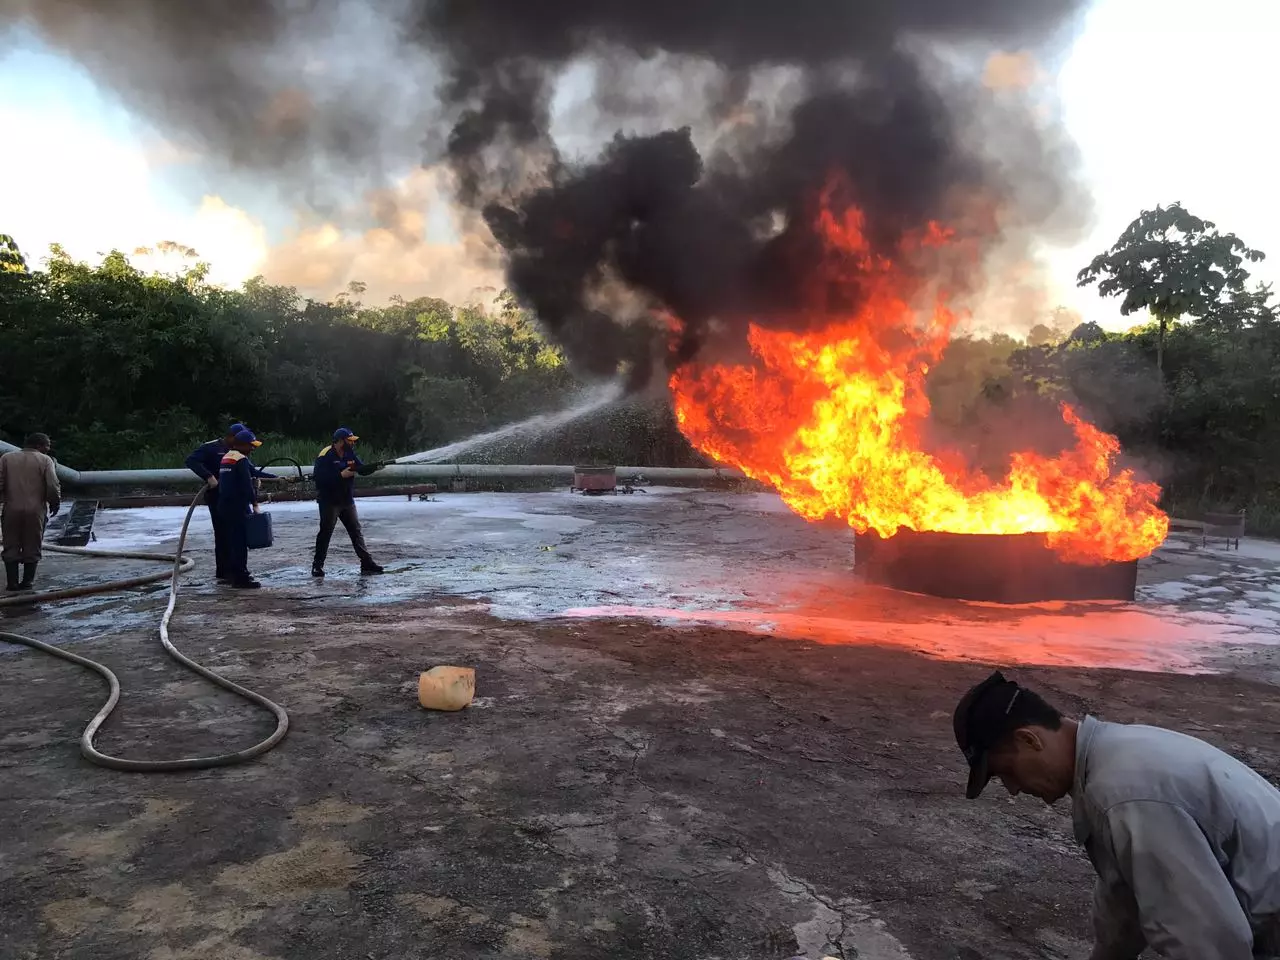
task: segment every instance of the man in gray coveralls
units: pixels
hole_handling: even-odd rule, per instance
[[[1010,794],[1027,793],[1051,804],[1070,794],[1076,840],[1084,847],[1097,873],[1093,910],[1095,939],[1092,960],[1136,960],[1146,947],[1171,960],[1245,960],[1280,957],[1280,790],[1259,774],[1227,754],[1196,738],[1156,727],[1102,722],[1088,715],[1079,721],[1069,719],[1034,693],[996,672],[966,693],[954,712],[954,734],[969,766],[967,797],[977,798],[991,778],[1000,780]]]
[[[42,557],[42,543],[47,520],[60,510],[61,492],[54,462],[50,455],[51,439],[43,433],[33,433],[27,437],[23,450],[0,455],[0,500],[3,504],[0,527],[3,543],[2,557],[6,574],[7,590],[15,591],[32,589],[37,566]]]

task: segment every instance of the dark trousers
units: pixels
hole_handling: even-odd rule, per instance
[[[216,511],[216,524],[219,529],[223,553],[224,575],[234,582],[241,582],[250,579],[248,568],[248,552],[245,517],[242,509],[224,507]]]
[[[31,564],[39,562],[42,558],[42,545],[49,510],[43,502],[33,509],[22,509],[8,502],[0,511],[0,539],[3,543],[3,559],[5,563],[20,562]]]
[[[355,503],[339,504],[320,502],[319,507],[320,526],[316,540],[313,567],[322,568],[326,559],[330,541],[336,525],[340,521],[348,533],[354,550],[361,562],[362,567],[376,566],[375,562],[367,550],[364,540],[356,508]]]
[[[229,576],[225,545],[217,510],[218,504],[216,490],[209,490],[206,494],[205,501],[209,511],[214,537],[215,569],[215,577],[224,578]]]

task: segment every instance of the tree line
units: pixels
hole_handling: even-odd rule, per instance
[[[339,422],[359,425],[381,449],[409,453],[566,405],[582,387],[569,370],[560,351],[542,337],[531,317],[504,291],[489,304],[453,305],[437,298],[395,299],[380,308],[362,305],[358,283],[328,303],[301,297],[295,289],[255,279],[234,290],[208,284],[203,264],[176,274],[142,273],[119,251],[112,252],[96,267],[75,260],[55,244],[43,269],[32,269],[11,237],[0,235],[0,437],[14,443],[36,426],[56,437],[59,457],[69,464],[103,468],[137,460],[138,449],[173,451],[239,418],[274,438],[325,438]],[[697,459],[687,444],[670,444],[678,434],[669,415],[651,405],[630,405],[613,434],[636,450],[608,449],[607,437],[596,438],[600,456]]]
[[[76,261],[55,244],[43,269],[32,269],[12,238],[0,234],[0,438],[16,442],[33,427],[55,434],[61,459],[75,466],[117,466],[139,449],[174,450],[213,433],[229,419],[244,419],[269,437],[322,439],[340,422],[377,434],[379,448],[405,453],[436,446],[570,403],[583,387],[528,315],[505,290],[487,304],[454,305],[433,297],[364,306],[359,284],[329,302],[305,299],[294,289],[255,279],[232,291],[209,283],[203,264],[172,275],[143,273],[116,251],[95,267]],[[1027,404],[1072,401],[1100,426],[1118,435],[1126,453],[1163,484],[1167,507],[1179,512],[1246,508],[1256,528],[1280,529],[1280,329],[1270,288],[1251,282],[1247,267],[1263,254],[1176,205],[1144,212],[1077,278],[1145,322],[1124,332],[1109,332],[1057,310],[1020,339],[1005,335],[954,340],[927,378],[936,420],[945,433],[975,437],[1008,431],[990,425],[1023,421]],[[466,460],[701,465],[706,461],[684,441],[662,400],[636,400],[611,407],[548,436],[515,438],[500,448],[468,452]]]

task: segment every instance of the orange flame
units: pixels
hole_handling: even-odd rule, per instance
[[[899,529],[994,534],[1045,532],[1048,544],[1068,560],[1092,563],[1130,560],[1149,555],[1166,538],[1168,518],[1157,506],[1159,488],[1115,467],[1118,440],[1087,423],[1065,404],[1061,414],[1074,433],[1075,446],[1051,458],[1027,451],[1013,455],[1007,476],[999,483],[957,462],[924,451],[918,438],[930,409],[923,382],[930,363],[942,354],[956,319],[944,290],[930,292],[931,309],[919,312],[908,299],[921,285],[906,266],[872,254],[860,210],[852,206],[840,218],[830,212],[828,193],[819,222],[829,250],[824,262],[815,266],[815,277],[825,284],[853,265],[860,305],[852,313],[829,320],[821,309],[817,332],[776,331],[751,323],[747,337],[753,360],[739,364],[685,364],[670,379],[679,429],[704,453],[774,487],[793,511],[813,521],[837,515],[860,532],[870,529],[889,537]],[[949,232],[932,223],[922,236],[905,239],[902,260],[954,242]]]

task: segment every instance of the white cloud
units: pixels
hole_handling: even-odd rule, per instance
[[[367,196],[363,217],[370,225],[361,231],[344,231],[332,222],[303,223],[268,251],[260,272],[271,282],[295,286],[308,295],[324,299],[342,291],[354,280],[367,285],[363,300],[368,303],[382,303],[395,294],[410,299],[420,296],[437,296],[456,303],[490,299],[504,282],[484,224],[461,222],[450,202],[445,179],[434,170],[418,170],[388,189]],[[457,240],[431,239],[427,222],[441,215],[451,222]]]
[[[1280,5],[1272,0],[1220,0],[1210,7],[1197,0],[1103,0],[1097,3],[1059,78],[1069,127],[1080,144],[1099,213],[1091,235],[1073,249],[1055,251],[1050,258],[1065,301],[1085,312],[1086,318],[1120,329],[1145,319],[1119,316],[1117,301],[1100,299],[1095,289],[1074,290],[1075,273],[1111,244],[1142,209],[1177,202],[1272,256],[1250,269],[1257,280],[1280,280],[1280,203],[1272,186],[1274,163],[1269,139],[1270,99],[1262,92],[1274,89],[1274,48],[1280,25]]]
[[[11,175],[0,179],[0,231],[12,233],[30,260],[40,263],[53,243],[59,243],[74,257],[94,262],[113,248],[129,252],[168,240],[192,247],[212,266],[211,280],[239,284],[265,258],[267,245],[263,226],[216,196],[205,196],[196,208],[168,198],[155,175],[156,168],[184,156],[160,142],[136,143],[113,138],[102,131],[68,124],[65,117],[46,117],[10,107],[0,108],[0,128],[23,130],[5,149]],[[174,257],[161,258],[151,265],[174,264]]]
[[[0,180],[0,232],[12,233],[33,264],[43,260],[51,243],[60,243],[74,258],[95,262],[112,249],[123,249],[140,269],[176,270],[192,263],[179,252],[156,252],[157,244],[167,240],[193,249],[210,267],[210,281],[234,287],[260,273],[271,282],[297,286],[306,295],[325,299],[345,289],[352,279],[367,283],[366,302],[379,304],[395,293],[410,298],[426,294],[457,301],[491,297],[502,282],[483,225],[468,227],[457,222],[441,178],[434,171],[418,170],[391,188],[368,196],[359,217],[369,224],[364,230],[343,230],[335,223],[303,220],[277,244],[271,245],[265,225],[250,212],[231,205],[217,195],[204,195],[196,207],[169,192],[158,172],[164,167],[196,158],[164,140],[126,140],[67,122],[67,116],[51,117],[0,105],[0,128],[23,131],[6,149],[7,168],[15,172]],[[442,218],[453,223],[456,239],[429,239],[427,223]],[[134,255],[140,247],[154,252]]]
[[[194,248],[199,259],[210,265],[209,282],[236,287],[260,271],[260,266],[269,253],[265,228],[244,211],[228,204],[218,196],[204,196],[199,208],[188,221],[174,225],[174,234],[163,238]],[[193,258],[157,251],[149,254],[131,256],[132,262],[141,269],[167,271],[190,265]]]

